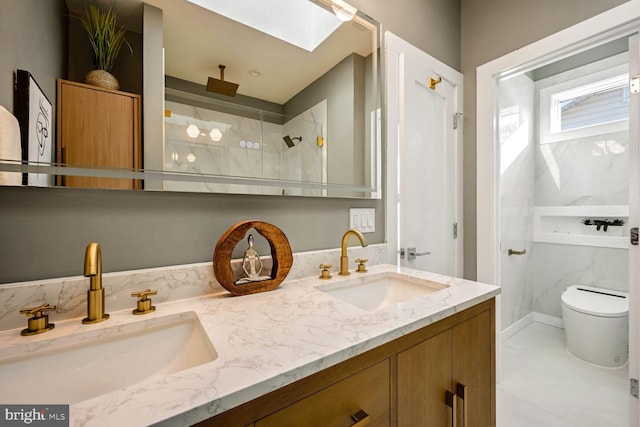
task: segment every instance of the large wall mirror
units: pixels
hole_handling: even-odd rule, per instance
[[[365,14],[342,3],[335,5],[329,0],[242,0],[146,0],[148,4],[162,11],[161,29],[142,26],[144,9],[140,0],[104,0],[96,3],[116,7],[127,28],[139,32],[144,48],[149,49],[146,38],[161,33],[164,61],[164,105],[162,119],[154,118],[163,130],[162,142],[142,134],[137,152],[140,168],[106,165],[96,168],[74,160],[68,152],[54,151],[53,158],[60,162],[52,167],[41,164],[21,165],[21,172],[45,173],[50,176],[49,185],[110,187],[112,182],[128,181],[131,187],[149,190],[340,197],[375,198],[380,196],[381,126],[380,25]],[[65,0],[71,12],[81,12],[90,0]],[[142,58],[142,78],[146,78],[145,64]],[[140,99],[143,110],[146,97],[143,93]],[[70,38],[80,34],[70,29]],[[148,120],[148,116],[141,114],[141,120]]]

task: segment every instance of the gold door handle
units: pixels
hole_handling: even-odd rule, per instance
[[[526,249],[525,249],[521,251],[514,250],[512,249],[508,249],[508,256],[515,255],[522,255],[526,254]]]
[[[451,426],[453,427],[457,427],[457,415],[456,394],[451,392],[447,390],[446,393],[446,403],[452,410],[452,419]]]
[[[370,416],[365,411],[361,409],[356,413],[352,415],[351,414],[351,419],[356,422],[350,427],[363,427],[368,425],[370,421]]]
[[[467,417],[468,419],[467,412],[468,414],[467,408],[467,404],[468,400],[466,397],[466,385],[459,383],[457,383],[456,388],[456,394],[459,399],[462,400],[462,419],[463,427],[467,427]]]

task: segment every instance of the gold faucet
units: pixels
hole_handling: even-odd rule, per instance
[[[108,319],[110,315],[105,313],[105,299],[104,290],[102,286],[102,261],[100,245],[92,241],[86,248],[84,264],[84,276],[90,278],[90,287],[87,293],[87,318],[83,319],[81,323],[88,324],[97,323]]]
[[[344,234],[342,238],[340,264],[340,270],[339,275],[344,276],[350,275],[348,268],[347,244],[348,238],[351,234],[355,235],[360,241],[362,247],[366,247],[367,245],[363,236],[359,231],[352,229],[348,229]]]

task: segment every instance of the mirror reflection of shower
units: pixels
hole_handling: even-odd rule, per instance
[[[262,179],[327,183],[327,147],[318,143],[326,138],[326,100],[322,101],[296,116],[292,117],[250,109],[244,111],[237,107],[217,110],[216,104],[208,108],[167,100],[165,115],[165,145],[164,170],[169,172],[192,173],[224,178],[219,180],[215,179],[202,183],[189,180],[164,180],[164,189],[178,191],[221,192],[252,194],[284,194],[279,186],[265,186],[248,185],[244,183],[247,179]],[[321,196],[323,189],[306,188],[287,190],[287,194]]]

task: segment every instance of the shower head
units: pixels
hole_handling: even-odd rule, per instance
[[[238,84],[230,82],[224,80],[224,73],[225,65],[219,65],[220,71],[220,80],[209,76],[205,90],[215,93],[232,97],[234,97],[239,86]]]
[[[295,146],[294,142],[293,141],[295,140],[302,141],[302,137],[294,137],[292,138],[288,135],[287,135],[282,138],[288,147],[289,148],[291,148]]]

